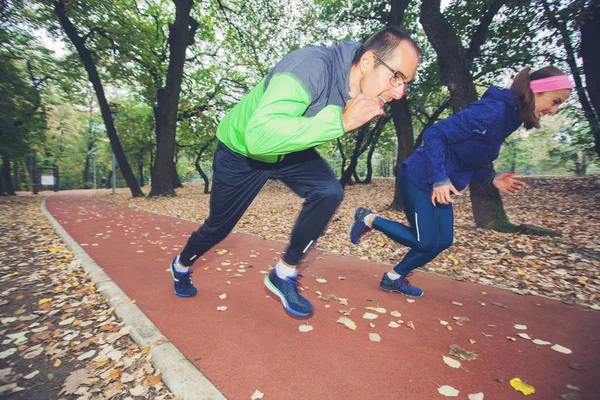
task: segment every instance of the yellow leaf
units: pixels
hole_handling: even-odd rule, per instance
[[[144,253],[144,250],[137,250],[136,253]]]
[[[526,274],[524,269],[522,268],[517,268],[519,276],[524,276]]]
[[[59,251],[59,249],[55,247],[51,247],[50,249],[49,247],[49,251],[54,253],[55,252]]]
[[[414,331],[415,329],[413,322],[409,320],[407,323],[407,326],[413,329]]]
[[[114,311],[115,307],[110,307],[107,311],[107,312],[105,313],[110,314]]]
[[[585,285],[587,282],[587,278],[581,278],[576,281],[580,284]]]
[[[527,395],[535,393],[535,388],[532,386],[524,382],[519,378],[514,378],[510,380],[510,382],[511,386],[516,390],[521,392],[525,395]]]
[[[46,303],[52,301],[52,298],[44,298],[39,300],[38,305],[41,305]]]
[[[449,325],[447,325],[446,328],[450,331],[452,331],[452,327]]]
[[[147,346],[143,348],[142,351],[142,355],[146,354],[146,352],[147,354],[149,350],[149,346]]]
[[[120,375],[121,372],[122,371],[113,369],[109,373],[110,376],[113,380],[118,378]]]
[[[54,367],[59,367],[61,365],[62,361],[60,359],[56,359],[55,364],[54,362]]]
[[[147,377],[148,385],[148,386],[152,387],[157,385],[162,379],[162,375],[163,374],[159,373],[156,375]]]

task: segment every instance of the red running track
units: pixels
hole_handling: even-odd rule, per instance
[[[211,250],[194,265],[194,282],[200,292],[197,297],[184,299],[175,296],[168,265],[197,227],[194,223],[98,201],[79,192],[64,192],[49,196],[46,207],[68,232],[140,308],[175,346],[229,399],[248,399],[257,389],[265,394],[264,399],[375,399],[444,399],[437,387],[449,385],[460,391],[459,399],[482,391],[486,399],[520,399],[524,396],[508,383],[515,376],[535,387],[536,393],[530,398],[558,400],[563,393],[575,392],[583,399],[600,399],[600,314],[584,307],[568,305],[546,298],[518,295],[506,290],[451,279],[426,273],[416,273],[412,283],[424,289],[425,295],[411,304],[402,296],[381,291],[377,284],[388,266],[319,251],[312,253],[302,269],[304,292],[316,308],[314,316],[306,321],[289,316],[263,285],[264,272],[271,267],[285,248],[285,243],[238,233],[232,234],[215,248],[228,250],[223,255]],[[443,362],[442,355],[448,356],[451,344],[475,352],[477,360],[463,361],[460,369],[451,368]],[[563,354],[517,336],[519,332],[571,349],[573,354]],[[359,328],[354,331],[336,322],[342,310],[351,309],[350,317]],[[368,306],[385,308],[387,312],[370,321],[362,318]],[[316,291],[348,299],[348,305],[319,300]],[[454,316],[466,316],[471,322],[459,326]],[[369,333],[379,333],[382,342],[369,341]],[[389,321],[405,321],[397,328],[388,327]],[[298,331],[305,323],[314,329],[305,333]],[[573,370],[568,363],[579,363],[584,370]],[[527,325],[527,331],[514,329],[515,324]],[[450,322],[451,331],[441,324],[440,320]],[[392,310],[401,312],[400,318],[389,315]],[[326,278],[326,283],[318,283],[314,277]],[[227,306],[226,311],[217,311],[217,306]],[[579,387],[579,391],[568,389],[567,385]],[[415,330],[406,326],[412,320]]]

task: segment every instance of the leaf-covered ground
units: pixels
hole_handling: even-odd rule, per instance
[[[455,200],[455,238],[453,246],[423,268],[428,271],[449,276],[454,279],[481,283],[511,289],[521,294],[549,296],[563,301],[590,305],[600,310],[600,217],[600,177],[581,178],[544,178],[526,179],[528,187],[517,195],[503,197],[506,212],[513,223],[535,225],[561,232],[561,237],[549,237],[496,232],[475,228],[467,189]],[[321,249],[341,254],[354,256],[380,263],[396,264],[408,250],[377,231],[364,237],[358,246],[352,246],[348,239],[348,233],[356,207],[364,205],[386,218],[406,222],[403,213],[390,210],[388,206],[392,202],[394,181],[390,179],[381,179],[370,185],[347,186],[344,200],[317,246]],[[239,232],[255,234],[265,238],[287,241],[289,233],[303,202],[281,183],[270,180],[235,228]],[[116,197],[108,190],[98,190],[94,193],[98,198],[138,209],[146,210],[202,223],[208,214],[209,196],[203,194],[203,184],[191,183],[179,190],[176,198],[131,198],[129,189],[118,189]]]
[[[40,211],[41,196],[20,196],[16,197],[0,197],[0,230],[2,237],[0,244],[0,375],[0,398],[26,400],[67,399],[174,399],[161,380],[161,374],[152,367],[148,349],[140,349],[128,335],[129,329],[116,317],[103,296],[96,292],[94,284],[78,264],[73,262],[73,255],[65,246]]]

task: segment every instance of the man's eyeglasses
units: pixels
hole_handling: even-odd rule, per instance
[[[409,91],[409,84],[406,80],[406,77],[399,71],[392,68],[384,62],[381,58],[377,57],[377,61],[382,65],[388,69],[393,74],[389,80],[390,84],[394,87],[399,87],[404,85],[405,93]]]

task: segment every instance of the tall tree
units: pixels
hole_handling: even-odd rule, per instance
[[[133,197],[144,196],[127,160],[116,131],[110,108],[105,93],[103,84],[101,80],[93,57],[94,53],[86,47],[86,40],[96,34],[102,33],[102,29],[98,28],[91,30],[83,36],[80,34],[68,15],[66,9],[64,0],[57,0],[54,4],[54,11],[65,33],[75,48],[87,73],[88,78],[94,88],[109,140],[120,170],[130,190]]]
[[[191,10],[194,4],[194,0],[172,0],[176,8],[175,21],[169,25],[169,37],[168,41],[170,51],[165,86],[159,89],[157,93],[157,104],[154,110],[156,125],[156,137],[157,149],[155,161],[152,170],[152,187],[150,195],[174,195],[174,174],[176,174],[174,158],[175,150],[175,137],[177,125],[177,114],[187,48],[194,43],[194,35],[199,26],[198,22],[191,16]]]
[[[440,0],[423,0],[422,5],[421,22],[429,40],[438,55],[438,62],[443,77],[449,89],[453,109],[455,113],[478,99],[477,93],[471,72],[473,58],[478,55],[487,35],[492,20],[505,2],[504,0],[494,0],[490,2],[486,2],[487,8],[481,19],[470,40],[470,45],[468,49],[464,48],[456,31],[440,11]],[[513,229],[507,218],[499,191],[494,187],[488,186],[472,181],[469,186],[474,218],[477,226],[499,230]]]
[[[600,36],[600,3],[596,1],[589,1],[581,18],[580,24],[581,39],[580,48],[580,52],[583,62],[583,66],[586,78],[587,91],[589,95],[592,105],[596,113],[596,118],[600,117],[600,53],[596,45],[596,41]],[[596,135],[595,140],[596,152],[600,157],[600,137]]]
[[[561,8],[560,5],[553,1],[541,0],[541,5],[544,11],[545,18],[547,19],[549,26],[555,30],[561,38],[562,46],[566,53],[568,65],[575,84],[575,90],[583,111],[583,113],[589,125],[592,135],[595,139],[595,144],[596,152],[600,157],[600,121],[588,99],[586,91],[583,85],[580,69],[577,62],[577,53],[571,37],[571,30],[569,24],[582,19],[580,14],[583,10],[582,1],[575,1],[565,7]],[[595,6],[597,15],[599,6],[596,2],[592,2]],[[591,15],[593,17],[594,6],[590,5]],[[581,33],[583,37],[583,31],[586,24],[584,22]],[[589,62],[593,62],[593,58],[589,61],[589,52],[587,54]],[[597,48],[593,52],[598,53]],[[598,58],[598,54],[594,57]],[[590,29],[589,24],[587,29]]]

